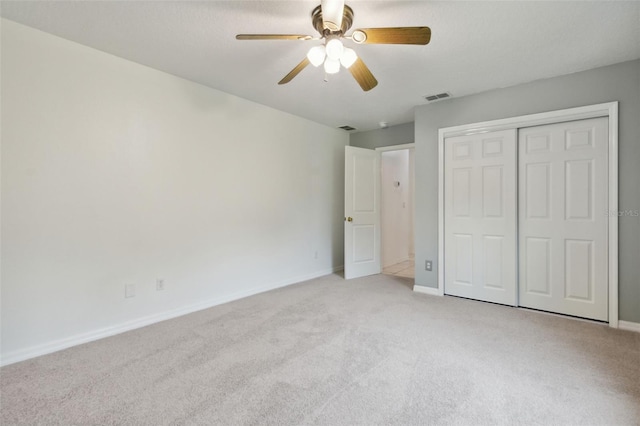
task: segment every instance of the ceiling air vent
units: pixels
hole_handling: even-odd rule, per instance
[[[345,126],[340,126],[339,128],[344,130],[347,131],[352,131],[357,129],[353,127],[348,125],[343,125]]]
[[[445,93],[435,94],[437,95],[431,95],[425,96],[425,99],[430,102],[438,101],[443,99],[450,98],[451,96],[451,94],[447,92],[443,92]]]

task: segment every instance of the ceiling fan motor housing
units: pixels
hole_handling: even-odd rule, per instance
[[[333,34],[342,36],[351,28],[353,21],[354,14],[352,8],[345,4],[344,7],[342,23],[341,29],[338,31],[332,31],[328,29],[324,28],[321,5],[317,6],[312,12],[312,22],[314,27],[321,35],[325,37]]]

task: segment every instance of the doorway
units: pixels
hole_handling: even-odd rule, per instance
[[[380,182],[381,218],[381,250],[382,274],[393,275],[411,279],[415,278],[414,225],[414,151],[413,144],[379,148],[381,173]]]
[[[344,218],[345,252],[344,279],[350,279],[383,273],[388,273],[412,279],[416,276],[413,258],[414,248],[414,149],[415,145],[412,143],[378,148],[374,150],[349,146],[345,146],[345,213]],[[398,151],[402,153],[383,156],[385,160],[389,159],[383,192],[382,165],[383,153]],[[385,210],[386,224],[382,223],[382,210]],[[384,199],[393,201],[383,207]],[[384,245],[387,252],[383,257]]]

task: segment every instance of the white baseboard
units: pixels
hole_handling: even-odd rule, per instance
[[[415,292],[432,295],[439,296],[440,296],[439,289],[437,288],[422,286],[418,285],[414,285],[413,287],[413,291]]]
[[[136,319],[115,325],[83,333],[8,353],[0,361],[0,367],[55,352],[75,346],[115,335],[188,314],[247,297],[290,285],[296,284],[343,270],[343,265],[331,269],[319,271],[285,280],[265,286],[257,287],[198,303]]]
[[[619,322],[618,320],[618,328],[624,330],[638,332],[640,332],[640,323],[631,322],[627,321],[620,320]]]

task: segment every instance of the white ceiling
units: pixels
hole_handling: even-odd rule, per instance
[[[347,124],[362,130],[376,129],[381,120],[393,125],[413,121],[413,107],[427,103],[423,96],[448,91],[456,97],[640,58],[640,2],[604,1],[589,2],[457,1],[346,1],[355,11],[354,27],[429,26],[432,30],[432,41],[428,46],[358,45],[354,48],[377,78],[380,84],[370,92],[363,92],[347,71],[343,70],[325,83],[322,69],[308,67],[289,84],[280,86],[276,83],[303,59],[308,49],[320,41],[236,41],[236,33],[294,33],[317,35],[311,26],[310,12],[321,0],[264,1],[17,1],[2,1],[0,13],[3,17],[226,92],[334,127]]]

